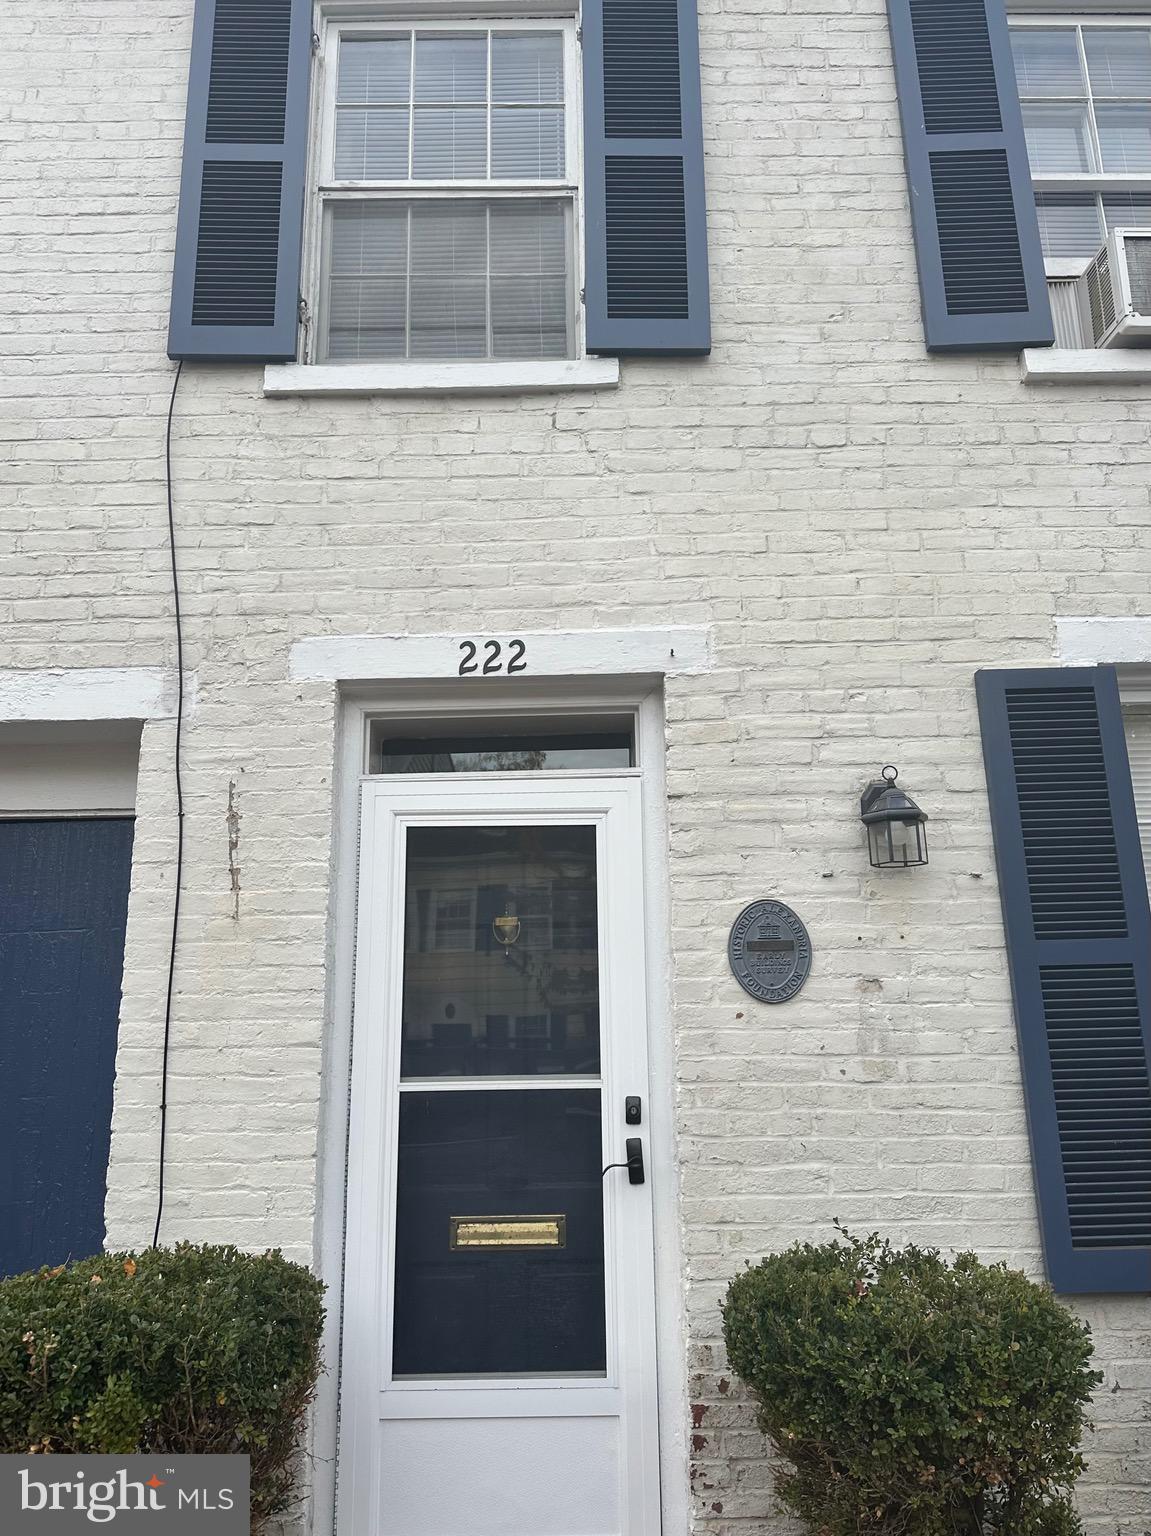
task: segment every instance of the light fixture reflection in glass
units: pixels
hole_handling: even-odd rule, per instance
[[[504,949],[505,958],[508,958],[510,947],[516,944],[520,936],[521,930],[521,923],[518,917],[507,908],[504,913],[495,917],[492,923],[492,928],[494,936]]]

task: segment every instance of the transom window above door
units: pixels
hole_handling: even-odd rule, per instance
[[[578,354],[576,236],[579,157],[574,23],[552,22],[450,23],[330,30],[319,208],[319,356],[329,362],[568,359]]]
[[[380,718],[370,723],[366,771],[373,774],[433,774],[606,771],[632,768],[636,762],[634,716],[622,713],[559,716],[538,713],[527,717],[489,715],[470,724],[449,718]]]
[[[1032,22],[1012,19],[1011,38],[1044,253],[1054,263],[1092,259],[1113,228],[1151,226],[1151,15],[1141,17]]]

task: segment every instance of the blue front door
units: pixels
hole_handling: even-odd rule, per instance
[[[98,1253],[104,1239],[104,1205],[133,830],[132,818],[0,821],[0,1276]]]

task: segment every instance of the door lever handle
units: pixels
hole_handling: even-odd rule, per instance
[[[626,1162],[608,1164],[602,1171],[601,1178],[614,1168],[627,1168],[629,1183],[642,1186],[646,1181],[645,1166],[642,1142],[640,1138],[627,1138],[625,1142]]]

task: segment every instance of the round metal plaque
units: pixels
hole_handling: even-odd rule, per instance
[[[809,975],[812,956],[811,941],[802,921],[789,907],[777,901],[764,899],[753,902],[742,911],[732,926],[729,941],[729,962],[734,975],[746,992],[759,1001],[773,1003],[787,1002],[798,993]]]

